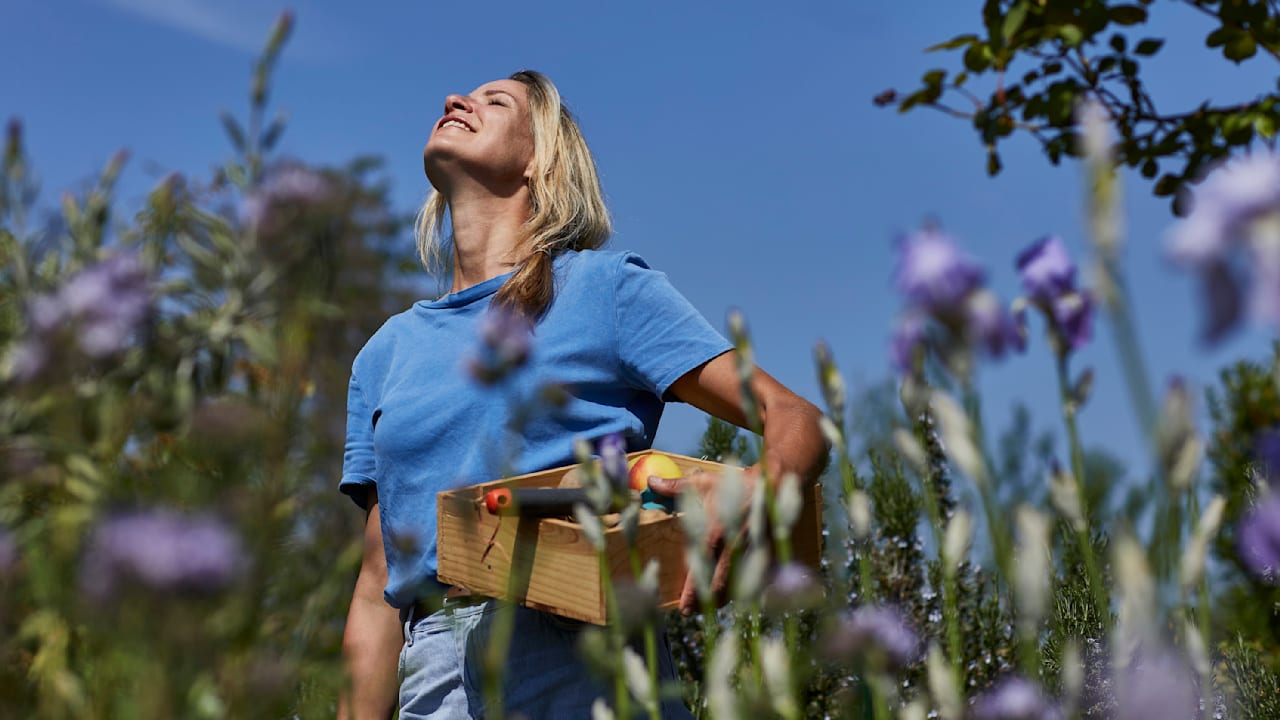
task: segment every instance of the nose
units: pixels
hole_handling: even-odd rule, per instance
[[[470,101],[467,97],[457,94],[451,94],[446,97],[444,111],[446,115],[452,111],[457,110],[464,112],[472,112],[472,106]]]

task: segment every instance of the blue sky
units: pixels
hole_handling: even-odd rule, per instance
[[[1008,300],[1018,292],[1012,257],[1044,233],[1060,233],[1079,258],[1084,256],[1080,167],[1052,167],[1026,138],[1007,144],[1004,174],[987,179],[983,151],[969,125],[926,110],[903,116],[872,105],[872,96],[889,87],[908,88],[930,67],[954,67],[955,61],[922,48],[979,26],[978,0],[734,2],[352,3],[306,0],[294,4],[297,27],[277,73],[272,102],[291,117],[280,151],[310,162],[335,164],[365,153],[385,157],[399,208],[414,209],[427,192],[419,153],[445,97],[527,66],[551,75],[577,114],[596,157],[616,224],[613,247],[634,249],[671,278],[717,327],[731,306],[744,311],[763,367],[808,398],[819,399],[811,360],[814,342],[826,339],[851,386],[875,382],[888,373],[886,342],[900,304],[891,287],[893,237],[933,217],[988,267],[992,286]],[[169,170],[202,176],[231,154],[216,115],[244,112],[251,62],[281,4],[256,0],[8,0],[0,56],[0,115],[21,117],[48,205],[67,189],[78,189],[122,146],[133,152],[120,189],[124,208],[136,207],[149,188]],[[1255,327],[1210,350],[1197,343],[1199,316],[1194,280],[1164,263],[1159,244],[1172,218],[1138,178],[1126,178],[1127,256],[1143,346],[1158,386],[1179,373],[1199,388],[1236,356],[1262,357],[1271,333]],[[1161,110],[1187,109],[1206,99],[1241,100],[1273,88],[1275,68],[1260,58],[1235,68],[1203,47],[1204,21],[1187,7],[1157,2],[1150,34],[1168,37],[1164,52],[1144,66]],[[1133,460],[1144,456],[1106,327],[1075,363],[1097,368],[1094,398],[1081,414],[1084,438]],[[981,370],[989,426],[1004,427],[1011,404],[1020,398],[1033,408],[1038,425],[1056,427],[1053,363],[1037,330],[1030,352]],[[688,408],[670,409],[657,446],[684,452],[694,445],[704,420]]]

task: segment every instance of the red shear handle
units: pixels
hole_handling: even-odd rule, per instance
[[[586,492],[580,488],[499,488],[487,492],[484,497],[484,504],[490,514],[505,516],[538,517],[555,517],[572,516],[575,504],[590,504]]]

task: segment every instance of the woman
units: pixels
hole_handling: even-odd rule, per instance
[[[731,347],[664,279],[632,254],[597,250],[609,236],[610,225],[591,154],[553,84],[538,72],[522,71],[463,95],[450,95],[424,149],[424,169],[435,190],[423,207],[418,228],[419,252],[430,270],[451,270],[451,293],[393,316],[368,342],[353,363],[342,490],[367,510],[363,561],[349,613],[343,648],[353,685],[339,707],[353,718],[387,718],[398,703],[401,718],[481,717],[479,666],[493,604],[437,582],[435,575],[435,494],[440,490],[574,463],[573,440],[622,433],[631,451],[650,446],[665,399],[681,400],[741,426],[745,421]],[[519,608],[503,703],[530,718],[589,718],[591,702],[604,692],[575,657],[576,627],[551,615]],[[754,380],[773,478],[789,471],[812,480],[826,457],[816,409],[761,371]],[[464,372],[484,320],[513,315],[527,320],[533,336],[526,363],[494,388],[467,379]],[[701,474],[654,488],[673,495],[687,484],[713,504],[716,478]],[[532,397],[549,384],[567,389],[567,400],[539,410]],[[444,594],[445,609],[432,613],[421,601]],[[687,583],[681,606],[688,612],[696,606],[691,584]],[[663,710],[669,718],[689,715],[674,703]],[[672,677],[669,652],[663,652],[663,674]],[[509,422],[518,407],[523,421],[517,430]],[[713,532],[716,553],[724,542]],[[723,587],[724,567],[715,574]]]

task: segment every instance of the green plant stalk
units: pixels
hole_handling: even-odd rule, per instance
[[[987,527],[1000,577],[997,581],[997,592],[1000,578],[1007,584],[1011,579],[1011,543],[1009,531],[1004,519],[1004,515],[998,512],[992,492],[993,478],[989,476],[986,482],[979,484],[980,495],[987,520]],[[979,449],[982,462],[988,470],[992,467],[983,429],[980,400],[970,379],[966,378],[963,382],[964,407],[973,429],[973,440]]]
[[[603,588],[605,592],[606,606],[608,615],[616,620],[619,616],[619,609],[616,594],[613,587],[609,566],[605,552],[602,548],[598,554],[599,569]],[[617,717],[626,718],[631,717],[629,692],[626,685],[625,674],[620,667],[613,668],[614,676],[615,706]],[[617,658],[621,659],[621,650],[625,642],[621,635],[621,625],[616,621],[608,624],[610,643],[617,652]]]
[[[873,714],[874,720],[890,720],[891,716],[884,687],[888,682],[887,678],[880,672],[868,673],[867,684],[871,692]]]
[[[1105,631],[1109,632],[1111,624],[1110,603],[1096,559],[1090,533],[1091,523],[1086,488],[1083,450],[1078,428],[1075,400],[1071,397],[1068,363],[1066,353],[1059,353],[1056,365],[1062,414],[1070,448],[1071,466],[1077,487],[1081,514],[1085,525],[1084,529],[1076,529],[1076,537],[1085,562],[1095,606]]]
[[[1210,649],[1211,624],[1210,591],[1208,581],[1207,572],[1203,572],[1196,589],[1196,598],[1192,611],[1195,624],[1195,632],[1199,633],[1202,647]],[[1189,522],[1190,528],[1198,528],[1200,521],[1200,505],[1198,495],[1193,491],[1189,491],[1187,495]],[[1211,698],[1203,698],[1203,720],[1210,720],[1213,716],[1213,703]],[[1200,678],[1201,689],[1211,687],[1212,668],[1207,672],[1202,674]]]
[[[655,697],[659,688],[657,646],[655,630],[652,615],[646,621],[643,629],[646,664],[650,682],[650,687],[654,689]],[[638,548],[633,545],[629,548],[629,553],[633,579],[638,580],[643,573]],[[651,699],[646,704],[649,715],[654,720],[661,720],[661,716],[659,704]],[[615,616],[615,622],[622,622],[620,617]]]
[[[944,617],[946,625],[949,658],[952,668],[954,679],[958,687],[964,687],[963,678],[963,666],[962,641],[960,632],[956,578],[951,558],[946,558],[943,550],[945,546],[945,530],[937,497],[934,491],[932,477],[921,475],[920,480],[922,495],[939,560],[942,564]],[[918,433],[917,440],[921,440]]]
[[[1138,417],[1140,428],[1149,445],[1155,446],[1156,409],[1155,396],[1150,384],[1146,363],[1137,340],[1136,326],[1132,316],[1126,285],[1121,274],[1118,259],[1104,256],[1100,264],[1111,292],[1106,293],[1106,306],[1110,312],[1113,340],[1118,352],[1133,406]]]

